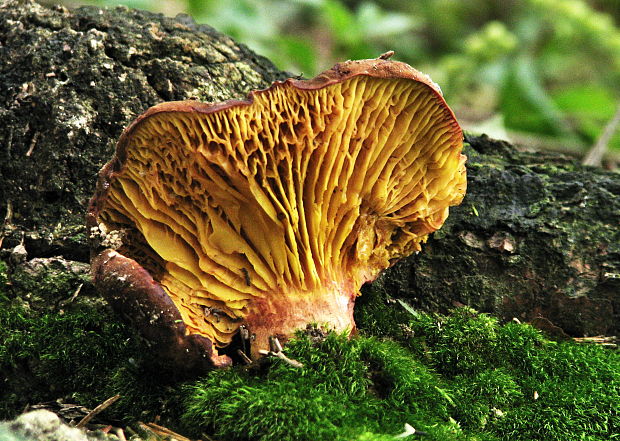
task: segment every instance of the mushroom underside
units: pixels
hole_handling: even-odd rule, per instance
[[[210,111],[207,106],[197,111],[178,103],[142,119],[120,141],[116,161],[105,174],[106,190],[94,203],[97,225],[107,233],[114,232],[123,239],[115,251],[134,260],[151,275],[175,305],[188,333],[206,337],[218,348],[226,347],[243,324],[253,336],[253,353],[268,346],[268,335],[286,335],[312,321],[342,330],[353,330],[353,302],[361,285],[400,258],[420,250],[420,244],[446,220],[449,206],[460,203],[465,191],[464,158],[461,154],[462,136],[452,114],[439,94],[425,83],[403,78],[377,78],[360,75],[325,87],[307,90],[284,82],[253,95],[251,100]]]

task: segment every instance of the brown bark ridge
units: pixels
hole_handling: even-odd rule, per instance
[[[13,287],[29,286],[26,280],[11,280],[17,277],[42,277],[38,272],[20,270],[20,266],[33,267],[32,262],[53,258],[64,263],[55,270],[71,272],[72,262],[89,261],[84,222],[85,207],[93,191],[98,169],[111,157],[115,143],[123,128],[135,117],[159,101],[193,99],[212,102],[245,97],[250,90],[267,87],[272,81],[288,77],[267,60],[207,26],[195,24],[187,15],[171,18],[121,7],[116,9],[45,7],[31,1],[6,0],[0,4],[0,213],[2,221],[0,258],[12,262],[8,277]],[[461,206],[452,209],[446,225],[429,240],[421,253],[397,264],[364,291],[396,299],[427,310],[444,311],[455,305],[464,304],[504,317],[536,322],[570,335],[613,334],[620,330],[620,175],[586,167],[559,155],[521,152],[509,144],[480,136],[467,136],[469,193]],[[362,310],[366,303],[362,295],[358,305]]]

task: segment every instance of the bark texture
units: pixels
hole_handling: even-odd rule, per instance
[[[517,319],[530,322],[556,336],[618,335],[620,326],[620,174],[582,166],[573,160],[556,154],[521,152],[506,142],[492,140],[484,136],[466,136],[468,161],[468,192],[461,206],[453,208],[443,228],[434,234],[420,253],[400,262],[389,270],[367,290],[379,290],[385,296],[402,299],[414,306],[427,310],[444,312],[450,308],[464,304],[499,316],[506,320]]]
[[[45,7],[31,1],[8,0],[0,3],[0,151],[0,212],[5,216],[3,248],[13,246],[24,237],[26,248],[31,255],[46,256],[61,254],[69,258],[87,261],[84,231],[84,207],[93,192],[98,170],[112,155],[116,140],[125,126],[149,107],[159,102],[195,98],[202,101],[216,101],[245,97],[250,90],[267,87],[273,80],[285,77],[268,61],[207,26],[197,25],[186,15],[174,19],[121,7],[109,10],[87,7],[71,10],[61,7]]]
[[[11,262],[8,277],[15,296],[25,296],[29,281],[43,280],[50,269],[71,276],[74,267],[81,268],[74,285],[88,287],[82,272],[88,257],[84,220],[85,206],[94,189],[97,171],[112,155],[115,141],[128,123],[147,108],[161,101],[194,98],[207,102],[244,97],[250,90],[267,87],[274,80],[288,77],[268,61],[207,26],[195,24],[188,16],[172,18],[124,8],[106,10],[90,7],[73,10],[44,7],[30,1],[9,0],[0,3],[0,215],[4,219],[0,239],[0,258]],[[374,290],[428,310],[442,311],[462,303],[510,319],[528,320],[569,335],[614,334],[620,329],[620,175],[582,166],[559,155],[520,152],[507,143],[470,135],[467,146],[469,191],[462,205],[453,209],[445,226],[429,240],[421,253],[397,264],[365,291]],[[57,298],[71,298],[72,292],[56,293]]]

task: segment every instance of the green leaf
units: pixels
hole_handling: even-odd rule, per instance
[[[324,2],[323,13],[326,20],[333,35],[338,43],[347,46],[356,44],[362,41],[362,37],[356,24],[355,17],[349,9],[339,1],[332,0],[328,0]]]
[[[557,92],[553,95],[553,99],[558,108],[564,112],[580,118],[587,118],[598,119],[602,121],[608,121],[614,114],[616,106],[612,91],[600,85],[589,85],[579,84],[572,87],[563,89]]]
[[[573,124],[582,136],[586,138],[588,143],[594,143],[601,135],[605,127],[614,116],[617,104],[614,98],[613,91],[601,85],[593,84],[589,85],[576,85],[570,88],[561,90],[554,94],[553,99],[557,106],[570,117]],[[620,132],[617,132],[615,136],[610,140],[609,145],[610,149],[620,150]]]
[[[186,0],[186,5],[188,13],[193,16],[199,16],[207,14],[211,8],[213,1],[211,0]]]
[[[289,66],[293,65],[301,69],[300,75],[309,76],[315,73],[317,57],[314,46],[310,43],[300,38],[289,36],[282,36],[277,41],[279,49],[281,53],[280,58],[282,62],[281,65]]]
[[[544,88],[536,70],[534,60],[525,55],[514,60],[508,68],[504,79],[500,97],[500,104],[506,128],[516,131],[535,133],[550,136],[570,136],[571,134],[563,115]]]
[[[382,9],[374,3],[370,2],[364,2],[357,8],[356,19],[366,38],[371,39],[375,39],[397,35],[407,32],[413,29],[415,24],[412,17],[403,13],[389,12]]]

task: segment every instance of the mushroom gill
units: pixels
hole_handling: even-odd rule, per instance
[[[465,194],[466,182],[461,130],[434,83],[403,63],[379,59],[341,63],[313,80],[288,80],[251,94],[247,101],[232,101],[211,105],[193,101],[162,103],[150,109],[127,128],[118,143],[116,155],[103,169],[89,212],[89,225],[121,237],[116,253],[135,262],[147,271],[174,304],[185,327],[184,334],[204,336],[218,348],[226,347],[243,324],[253,336],[252,354],[268,346],[269,335],[285,336],[312,321],[342,330],[354,328],[352,310],[359,288],[397,260],[420,250],[420,244],[446,220],[449,206],[459,204]],[[98,283],[103,292],[111,290],[106,281]]]

